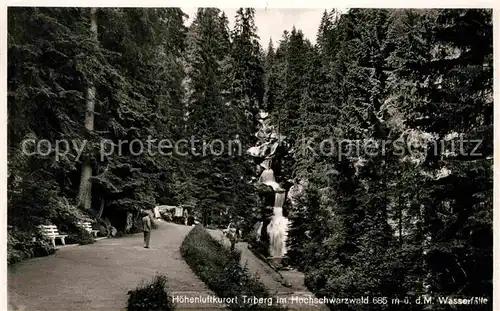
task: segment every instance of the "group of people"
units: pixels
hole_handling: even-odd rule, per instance
[[[152,217],[153,213],[150,211],[143,209],[140,211],[141,217],[142,229],[144,236],[144,248],[149,248],[153,221]],[[241,232],[239,228],[232,227],[232,222],[225,231],[224,229],[224,234],[229,240],[231,244],[231,250],[235,250],[235,245],[241,238]]]
[[[231,222],[227,229],[223,230],[224,235],[228,238],[231,244],[231,250],[235,250],[235,244],[241,240],[241,230],[232,223]]]

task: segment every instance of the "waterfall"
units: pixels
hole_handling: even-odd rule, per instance
[[[276,183],[273,170],[271,169],[265,169],[262,173],[259,181],[265,184],[272,183]]]
[[[282,258],[286,253],[286,242],[288,227],[288,219],[283,216],[283,208],[286,197],[286,190],[279,185],[276,181],[273,170],[271,169],[272,159],[275,155],[280,141],[284,141],[285,137],[277,133],[275,128],[269,124],[268,114],[262,111],[259,115],[259,120],[261,127],[256,135],[260,140],[260,145],[249,148],[247,151],[251,156],[266,159],[259,165],[264,169],[261,174],[258,182],[271,187],[275,193],[275,198],[273,206],[273,214],[266,229],[270,240],[269,250],[270,256],[276,259]],[[259,239],[263,224],[259,223],[257,231],[257,238]]]
[[[284,204],[285,198],[285,193],[283,192],[277,192],[275,195],[275,200],[274,207],[277,208],[282,208]]]
[[[283,215],[283,207],[274,207],[273,211],[273,215],[269,224],[267,228],[267,232],[269,236],[270,240],[270,256],[277,258],[283,257],[286,253],[286,241],[288,225],[288,221]]]
[[[283,257],[286,252],[286,247],[285,243],[286,239],[286,234],[288,227],[288,220],[283,215],[283,207],[285,200],[285,191],[275,180],[273,169],[265,169],[261,176],[261,182],[272,187],[275,192],[275,197],[273,209],[273,215],[267,229],[270,240],[270,257]]]
[[[259,182],[260,182],[268,186],[271,186],[275,192],[283,192],[284,190],[276,181],[275,179],[273,170],[268,168],[263,171],[259,180]],[[282,203],[281,206],[283,205]]]

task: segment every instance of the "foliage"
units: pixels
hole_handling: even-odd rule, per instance
[[[79,227],[77,227],[75,233],[70,233],[67,238],[66,236],[65,243],[70,244],[76,243],[80,245],[86,245],[95,243],[95,239],[93,235],[84,229]]]
[[[168,157],[135,156],[127,143],[108,156],[103,158],[102,150],[104,141],[110,149],[113,142],[137,139],[146,142],[149,134],[158,135],[158,139],[174,138],[183,120],[180,105],[183,95],[181,82],[184,74],[181,57],[184,41],[183,13],[178,9],[97,9],[98,41],[91,39],[90,8],[11,8],[9,12],[9,139],[8,143],[9,167],[9,224],[23,229],[46,222],[65,227],[89,215],[108,218],[117,229],[124,230],[128,213],[137,213],[138,208],[153,207],[155,194],[174,196],[169,191],[170,172],[166,168],[175,168],[175,161]],[[93,210],[82,212],[75,207],[80,178],[80,169],[84,158],[90,160],[94,176],[91,177]],[[27,145],[30,152],[43,138],[54,147],[58,140],[67,140],[67,154],[56,158],[55,150],[48,150],[47,155],[22,153],[24,139],[34,139]],[[91,134],[84,130],[85,101],[90,84],[96,86],[95,129]],[[79,158],[78,149],[84,151]],[[70,208],[61,208],[62,204]]]
[[[35,257],[41,257],[50,255],[55,253],[55,249],[50,242],[44,239],[35,232],[26,232],[15,230],[9,230],[7,238],[7,252],[8,256],[7,261],[8,265],[11,265],[21,261]],[[34,236],[37,240],[33,241]]]
[[[282,310],[281,306],[254,305],[244,304],[242,296],[264,298],[271,297],[267,289],[256,277],[251,276],[247,268],[240,265],[240,253],[231,250],[225,247],[213,238],[201,225],[197,225],[186,237],[181,246],[181,254],[190,267],[198,277],[207,284],[209,288],[215,292],[220,297],[238,297],[236,303],[229,305],[230,309],[234,310],[242,308],[246,310],[258,310],[262,309],[271,310]]]
[[[409,295],[491,295],[491,270],[487,269],[479,278],[471,277],[476,263],[491,267],[492,254],[491,119],[491,52],[491,12],[486,10],[390,10],[352,9],[340,16],[334,12],[324,14],[317,47],[313,54],[321,55],[320,62],[310,62],[310,69],[319,65],[318,76],[324,79],[307,85],[300,107],[302,122],[287,129],[293,136],[301,133],[317,142],[327,138],[335,141],[402,141],[413,145],[404,145],[398,154],[398,145],[389,144],[373,153],[358,147],[358,153],[348,153],[348,145],[338,146],[330,155],[295,152],[292,167],[297,181],[307,181],[308,185],[291,211],[290,255],[306,274],[306,282],[312,291],[321,296],[349,297],[361,293],[377,296],[395,297]],[[462,155],[451,152],[450,144],[437,152],[434,147],[442,140],[448,142],[459,135],[483,140],[480,155],[471,156],[469,146]],[[290,35],[277,49],[286,55],[292,53]],[[464,39],[463,33],[475,33],[481,48],[470,48],[477,39]],[[285,67],[297,55],[282,58]],[[376,310],[377,306],[370,305],[366,310]]]
[[[254,8],[239,8],[231,31],[226,14],[217,8],[199,8],[190,27],[184,27],[184,14],[179,8],[97,8],[97,39],[92,35],[89,8],[29,8],[8,8],[8,222],[16,232],[9,235],[9,263],[34,255],[28,232],[39,224],[51,223],[73,235],[73,224],[87,217],[106,219],[120,232],[127,231],[127,220],[134,219],[130,233],[140,229],[138,210],[161,204],[193,203],[193,215],[214,228],[240,221],[246,234],[258,218],[262,204],[251,177],[256,176],[255,162],[242,154],[256,143],[257,111],[266,108],[273,126],[287,138],[280,148],[286,149],[278,164],[278,182],[306,185],[297,202],[284,207],[291,220],[289,259],[305,271],[307,284],[315,293],[341,297],[354,297],[362,293],[373,296],[437,295],[492,296],[493,68],[491,9],[351,9],[343,15],[334,10],[323,13],[315,46],[309,42],[299,28],[285,31],[277,47],[270,44],[265,56],[258,41]],[[258,293],[265,291],[250,281],[234,256],[210,241],[206,246],[195,239],[211,241],[196,228],[186,240],[182,250],[193,269],[222,293],[233,293],[222,278],[252,283]],[[239,142],[231,151],[241,154],[203,154],[204,145],[186,146],[189,152],[170,154],[174,147],[156,146],[150,152],[136,153],[132,141],[146,142],[150,139],[213,141]],[[79,210],[77,200],[83,160],[92,166],[92,209]],[[70,141],[67,155],[56,159],[55,151],[29,155],[21,150],[25,145],[32,152],[33,142],[23,145],[24,139],[45,140],[53,145],[62,138]],[[94,131],[88,132],[84,125],[89,90],[95,88]],[[363,145],[366,141],[387,142],[403,141],[403,145],[387,144],[374,153]],[[451,143],[461,139],[482,142],[475,151],[475,143],[467,143],[461,155]],[[332,142],[334,149],[318,153],[322,141]],[[100,152],[104,141],[116,151],[105,155]],[[305,147],[310,140],[316,153]],[[235,285],[235,294],[246,291]]]
[[[169,293],[168,284],[168,280],[166,276],[158,274],[149,283],[138,286],[136,289],[128,291],[129,298],[127,304],[127,311],[151,311],[155,310],[160,311],[164,311],[175,310],[175,305],[171,296]]]
[[[248,182],[252,172],[252,165],[249,159],[242,154],[252,145],[252,139],[255,127],[253,116],[260,97],[257,88],[259,77],[248,77],[249,71],[253,72],[253,66],[259,66],[256,54],[255,29],[252,28],[253,14],[251,10],[239,11],[245,21],[238,22],[232,35],[233,41],[231,46],[227,17],[217,8],[199,8],[188,33],[187,46],[187,86],[190,91],[187,95],[187,134],[201,143],[197,145],[187,157],[186,171],[193,177],[186,186],[191,192],[191,196],[197,201],[195,212],[205,225],[226,226],[230,218],[248,217],[256,199],[253,187]],[[215,148],[207,153],[202,145],[209,144],[216,140],[223,141],[222,150]],[[250,46],[254,47],[243,56],[242,49]],[[226,77],[237,77],[230,80]]]

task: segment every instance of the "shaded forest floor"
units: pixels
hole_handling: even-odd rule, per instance
[[[157,272],[168,276],[171,294],[192,297],[214,295],[202,281],[198,279],[181,257],[179,250],[182,241],[192,228],[171,223],[159,222],[158,229],[152,232],[150,249],[143,248],[143,238],[141,233],[117,239],[104,239],[90,245],[60,248],[53,256],[37,258],[20,263],[9,268],[8,279],[9,309],[19,308],[21,310],[124,310],[128,298],[127,291],[134,289],[143,281],[150,281]],[[178,304],[178,309],[207,309],[207,305],[187,304]],[[224,306],[211,305],[212,309],[219,309]]]

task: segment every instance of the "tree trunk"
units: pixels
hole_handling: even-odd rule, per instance
[[[101,199],[101,202],[99,211],[96,218],[99,219],[102,217],[103,212],[105,205],[105,200],[103,199]]]
[[[91,198],[92,185],[90,179],[92,176],[92,169],[90,159],[86,156],[84,156],[83,160],[78,200],[79,205],[85,209],[91,209],[92,196]],[[85,127],[87,131],[92,132],[94,129],[94,116],[95,98],[96,92],[95,87],[92,82],[89,82],[86,92],[86,100]],[[97,42],[98,38],[97,29],[97,25],[96,8],[90,8],[90,28],[93,39]]]
[[[401,199],[401,194],[398,198],[398,222],[399,237],[400,247],[404,246],[403,245],[403,231],[402,227],[403,223],[402,218],[403,218],[403,214],[402,210],[405,203],[406,203],[405,201]]]

